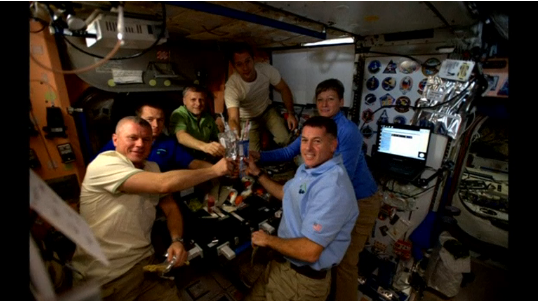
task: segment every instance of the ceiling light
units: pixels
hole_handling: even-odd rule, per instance
[[[326,45],[345,44],[349,44],[354,43],[354,39],[351,37],[346,38],[330,39],[312,43],[304,43],[300,45],[302,46],[317,46]]]

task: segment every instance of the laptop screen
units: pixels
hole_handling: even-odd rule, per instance
[[[386,154],[387,155],[414,159],[426,162],[430,137],[430,129],[417,126],[397,124],[381,124],[378,129],[377,153],[380,155]]]

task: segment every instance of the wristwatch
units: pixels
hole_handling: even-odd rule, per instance
[[[183,238],[178,237],[173,239],[172,240],[171,244],[174,242],[179,242],[183,245],[184,245],[184,241]]]
[[[255,178],[255,180],[259,180],[260,176],[263,174],[263,170],[260,170],[258,174],[254,176]]]

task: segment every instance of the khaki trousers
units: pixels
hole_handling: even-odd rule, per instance
[[[106,284],[102,285],[101,290],[102,301],[130,301],[134,300],[141,301],[180,301],[181,299],[174,281],[161,278],[153,273],[144,273],[143,266],[150,264],[156,264],[158,260],[154,260],[154,254],[142,260],[122,276]],[[163,262],[163,260],[158,262]]]
[[[281,147],[286,146],[290,140],[290,136],[285,119],[279,114],[277,109],[271,105],[260,116],[249,119],[251,121],[251,125],[249,135],[249,150],[258,151],[261,149],[260,136],[261,131],[265,128],[271,133],[276,144]],[[246,122],[246,119],[240,119],[241,125],[242,128]]]
[[[367,240],[371,233],[379,212],[382,200],[379,191],[370,197],[358,200],[359,214],[351,235],[351,242],[342,260],[336,270],[336,279],[334,279],[336,288],[334,301],[358,301],[358,266],[359,254],[363,249]]]
[[[331,278],[331,274],[329,271],[325,279],[313,279],[300,274],[290,268],[289,262],[279,263],[273,259],[267,266],[265,272],[261,275],[244,301],[325,301],[330,292]]]

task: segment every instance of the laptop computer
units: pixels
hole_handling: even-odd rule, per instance
[[[399,124],[381,123],[378,128],[375,158],[378,166],[381,170],[381,172],[401,182],[411,182],[417,179],[425,169],[426,165],[430,140],[431,129],[427,127]]]

